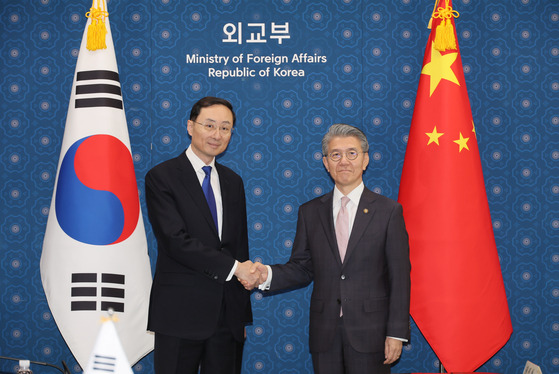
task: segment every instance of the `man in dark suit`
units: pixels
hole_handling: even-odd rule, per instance
[[[204,97],[193,106],[187,126],[191,141],[189,148],[177,157],[157,165],[146,174],[145,183],[148,214],[158,245],[158,254],[149,307],[148,330],[155,332],[155,348],[154,361],[156,373],[198,373],[199,366],[203,373],[213,374],[240,373],[246,323],[253,321],[249,294],[234,277],[255,278],[249,274],[251,264],[249,260],[245,195],[242,180],[236,173],[215,161],[215,157],[226,150],[235,122],[235,115],[229,101],[213,97]]]
[[[410,268],[408,237],[404,222],[402,206],[396,202],[373,192],[364,187],[362,175],[369,162],[367,139],[361,130],[345,124],[334,124],[322,140],[323,162],[335,183],[335,190],[302,205],[299,210],[296,234],[290,259],[286,264],[266,266],[255,262],[252,270],[261,272],[261,289],[274,291],[306,285],[314,281],[310,307],[309,345],[315,372],[320,374],[363,373],[390,373],[390,365],[400,357],[403,341],[409,340]],[[249,290],[252,285],[248,282],[242,282]]]

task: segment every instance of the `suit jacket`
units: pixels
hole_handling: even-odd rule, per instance
[[[272,279],[270,291],[304,285],[314,280],[310,306],[309,344],[311,352],[320,352],[328,349],[334,337],[341,305],[343,309],[344,326],[351,344],[358,352],[383,352],[386,336],[409,339],[410,262],[409,255],[408,237],[404,222],[402,206],[397,202],[377,194],[365,188],[360,199],[344,262],[341,262],[335,234],[333,215],[333,191],[302,205],[299,210],[296,234],[290,259],[286,264],[272,266]]]
[[[243,182],[237,174],[225,166],[214,163],[219,175],[223,209],[222,240],[220,240],[208,205],[195,171],[184,152],[177,157],[157,165],[147,173],[145,180],[146,199],[149,217],[158,245],[157,263],[151,292],[148,323],[148,330],[188,339],[201,340],[208,338],[215,332],[222,307],[225,302],[226,320],[238,341],[244,340],[244,326],[252,320],[249,292],[235,279],[225,282],[236,260],[242,262],[248,259],[248,245],[246,203]]]

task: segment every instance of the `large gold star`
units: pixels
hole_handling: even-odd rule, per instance
[[[453,141],[459,145],[459,153],[464,148],[468,150],[469,150],[468,145],[467,147],[467,143],[469,139],[470,138],[463,138],[463,137],[460,131],[460,138],[457,140],[455,140]]]
[[[434,142],[438,145],[440,145],[439,142],[439,138],[445,133],[438,133],[436,127],[437,126],[435,126],[432,133],[425,133],[429,138],[428,145]]]
[[[431,44],[431,61],[424,66],[421,72],[423,74],[430,75],[430,96],[431,96],[443,78],[458,85],[460,85],[456,76],[450,66],[454,63],[458,56],[458,52],[448,53],[442,56],[439,51],[434,48],[434,43]]]

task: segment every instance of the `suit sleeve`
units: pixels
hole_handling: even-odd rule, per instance
[[[410,336],[409,320],[410,298],[410,276],[411,266],[409,256],[409,244],[408,237],[403,216],[403,210],[401,205],[397,204],[391,214],[388,226],[387,239],[385,250],[389,275],[390,300],[389,305],[389,312],[387,328],[387,336],[396,337],[409,340]]]
[[[313,280],[314,273],[308,237],[307,228],[303,211],[303,207],[299,208],[296,233],[290,258],[286,264],[272,265],[272,271],[273,277],[270,286],[270,290],[274,291],[289,288],[305,286]]]
[[[147,173],[145,180],[146,200],[148,211],[148,216],[158,243],[158,251],[164,251],[165,255],[181,265],[201,273],[210,278],[221,283],[225,282],[235,262],[235,258],[220,251],[220,240],[210,232],[211,228],[201,218],[191,211],[182,213],[179,209],[186,210],[187,205],[191,210],[195,208],[193,202],[189,204],[179,201],[177,194],[170,176],[153,170]],[[203,243],[198,237],[209,238]],[[189,200],[189,196],[181,196],[180,199]],[[189,232],[197,232],[196,238]]]

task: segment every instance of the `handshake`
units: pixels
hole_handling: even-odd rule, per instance
[[[249,260],[238,264],[237,268],[234,274],[244,287],[249,291],[266,281],[268,277],[268,271],[266,266],[259,262],[253,262]]]

